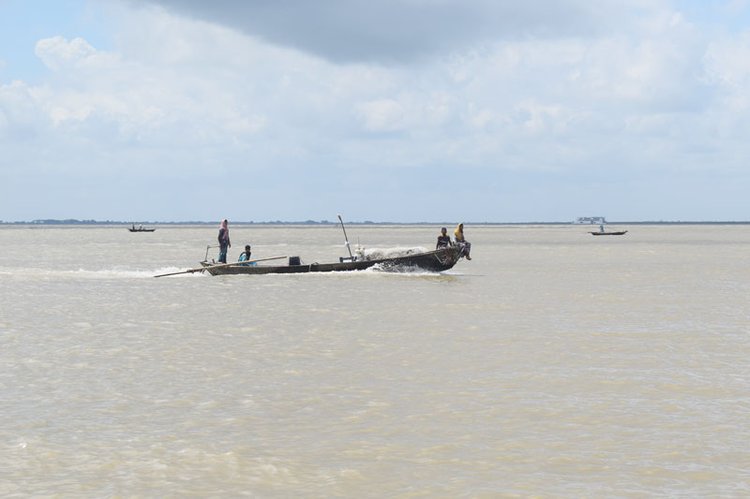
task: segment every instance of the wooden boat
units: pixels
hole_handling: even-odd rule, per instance
[[[131,232],[153,232],[157,229],[153,228],[138,227],[133,226],[127,229]]]
[[[208,262],[208,251],[212,246],[207,246],[205,259],[200,262],[201,267],[153,276],[161,277],[200,272],[207,272],[211,275],[226,275],[245,274],[249,275],[272,274],[288,274],[318,272],[338,272],[363,270],[375,267],[384,271],[394,272],[416,270],[432,272],[440,272],[451,269],[464,255],[464,246],[456,244],[441,247],[433,251],[426,251],[413,249],[402,251],[392,255],[378,251],[365,252],[363,248],[358,248],[356,255],[352,253],[341,215],[338,215],[350,257],[339,258],[339,263],[303,263],[298,256],[274,256],[240,262],[224,263]],[[287,265],[257,265],[257,262],[287,259]]]
[[[302,263],[298,257],[289,257],[287,265],[251,265],[241,262],[225,264],[218,264],[206,261],[200,262],[202,269],[212,275],[223,275],[246,274],[250,275],[322,272],[336,272],[361,270],[377,267],[385,271],[398,271],[414,269],[431,272],[440,272],[451,269],[463,255],[461,246],[453,245],[438,249],[434,251],[420,252],[391,257],[369,259],[365,256],[357,256],[349,258],[341,258],[338,263]]]
[[[625,230],[627,231],[615,231],[609,232],[597,231],[593,231],[589,233],[595,236],[617,236],[626,234],[629,231]]]

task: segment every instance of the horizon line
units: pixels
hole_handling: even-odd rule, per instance
[[[84,219],[37,219],[30,221],[6,221],[0,220],[0,225],[215,225],[216,221],[137,221],[133,222],[127,221]],[[739,225],[750,224],[749,220],[637,220],[633,221],[609,221],[604,223],[608,225],[655,225],[682,224],[686,225],[715,224],[730,224]],[[572,221],[536,221],[514,222],[470,221],[461,223],[472,225],[580,225],[584,226],[593,225],[599,225],[599,223],[588,223]],[[297,221],[285,221],[281,220],[269,221],[232,221],[231,225],[339,225],[339,221],[324,220],[317,221],[313,220]],[[358,225],[450,225],[457,222],[435,221],[421,221],[415,222],[393,221],[366,221],[348,221],[347,224]]]

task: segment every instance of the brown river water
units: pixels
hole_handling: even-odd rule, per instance
[[[592,237],[587,226],[465,226],[473,257],[444,274],[363,272],[321,274],[212,277],[197,273],[154,279],[153,275],[193,268],[215,242],[216,227],[158,225],[155,233],[130,233],[122,227],[0,226],[0,496],[425,497],[750,497],[750,226],[629,226],[624,237]],[[339,226],[231,226],[233,261],[249,241],[257,258],[292,254],[307,262],[331,262],[346,254]],[[348,238],[369,248],[433,247],[440,226],[350,226]]]

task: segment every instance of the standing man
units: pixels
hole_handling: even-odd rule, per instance
[[[228,224],[228,220],[226,218],[221,222],[218,236],[218,240],[220,248],[219,257],[219,263],[227,263],[227,253],[228,249],[231,245],[229,234]]]

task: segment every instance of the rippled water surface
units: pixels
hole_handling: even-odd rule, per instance
[[[153,279],[152,275],[195,268],[216,236],[216,228],[160,226],[155,233],[132,234],[121,227],[0,227],[0,495],[333,497],[668,496],[750,496],[750,304],[750,226],[631,226],[623,237],[591,237],[582,226],[465,227],[475,257],[444,274],[354,273],[212,277],[196,273]],[[230,259],[236,259],[245,243],[252,242],[254,256],[298,255],[306,262],[336,260],[346,252],[338,227],[233,227]],[[369,247],[433,247],[439,226],[351,226],[348,237]]]

